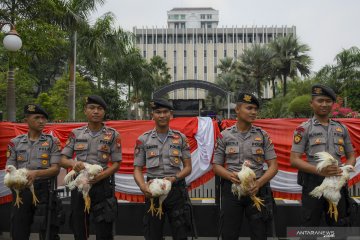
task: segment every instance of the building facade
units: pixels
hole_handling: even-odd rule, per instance
[[[266,26],[239,27],[235,26],[218,28],[219,16],[218,11],[211,8],[174,8],[168,12],[168,28],[147,27],[143,28],[134,28],[134,33],[136,37],[136,45],[140,50],[143,56],[148,60],[155,56],[161,56],[167,63],[172,77],[172,81],[185,80],[200,80],[214,82],[219,72],[217,66],[222,58],[229,57],[236,58],[248,47],[255,43],[266,44],[277,37],[292,34],[296,35],[296,30],[295,26],[290,27],[284,26],[279,27],[275,26],[268,27]],[[206,95],[205,89],[178,89],[169,94],[171,99],[205,99]],[[271,93],[270,86],[264,86],[264,98],[271,98]]]

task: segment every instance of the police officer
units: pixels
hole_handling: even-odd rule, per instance
[[[134,177],[137,184],[146,197],[146,209],[149,209],[150,205],[148,198],[152,196],[149,187],[149,180],[156,178],[164,178],[172,182],[172,187],[167,197],[163,203],[163,209],[169,220],[172,232],[173,239],[187,239],[188,225],[190,221],[187,217],[187,210],[186,206],[187,194],[184,178],[190,174],[192,169],[190,151],[186,136],[180,132],[169,128],[169,124],[173,108],[170,102],[164,99],[155,99],[151,101],[152,117],[155,122],[155,128],[142,134],[138,139],[136,144],[134,162]],[[158,240],[163,239],[163,230],[164,218],[160,219],[156,216],[146,212],[144,217],[145,239],[152,240]],[[144,166],[147,170],[147,182],[144,181],[144,177],[142,171]]]
[[[65,147],[62,152],[61,166],[65,168],[73,168],[76,172],[84,169],[84,162],[92,164],[99,164],[105,169],[93,179],[88,182],[92,184],[89,194],[91,201],[90,212],[94,223],[97,240],[104,240],[113,239],[112,223],[116,219],[117,209],[117,201],[114,195],[114,183],[111,176],[118,171],[120,162],[122,158],[121,149],[121,141],[119,133],[115,129],[104,126],[103,121],[107,106],[104,100],[99,96],[94,95],[86,97],[84,112],[88,120],[88,125],[73,130],[70,134]],[[85,205],[81,192],[76,189],[71,192],[71,225],[76,240],[83,240],[88,238],[89,234],[89,214],[83,210]],[[77,162],[71,160],[75,152]],[[110,161],[112,164],[108,165]]]
[[[293,142],[290,159],[291,165],[299,170],[298,175],[298,182],[302,187],[302,226],[319,226],[322,213],[329,207],[327,202],[323,197],[319,199],[309,196],[309,193],[316,187],[320,185],[326,176],[335,176],[341,174],[341,170],[338,166],[342,157],[346,156],[347,159],[346,164],[355,165],[355,157],[349,134],[347,128],[341,123],[329,118],[329,114],[336,99],[336,95],[332,89],[326,86],[317,84],[312,87],[312,97],[310,105],[314,113],[313,118],[301,124],[294,132]],[[346,212],[347,207],[346,198],[348,198],[347,188],[343,187],[341,191],[342,196],[338,205],[339,214],[337,223],[326,214],[326,221],[328,225],[333,225],[344,226],[349,224]],[[338,164],[331,165],[318,172],[316,169],[316,162],[314,158],[315,153],[325,151],[329,153],[338,160]],[[306,152],[307,162],[302,160],[302,154]]]
[[[237,117],[237,123],[233,126],[228,128],[223,131],[218,139],[214,155],[213,166],[213,170],[215,174],[221,177],[221,205],[222,223],[220,223],[222,239],[229,240],[238,239],[244,213],[249,222],[251,239],[266,239],[268,224],[272,217],[273,200],[269,182],[275,175],[278,169],[274,147],[270,138],[266,132],[260,128],[252,125],[257,116],[259,105],[259,101],[254,95],[247,93],[239,93],[235,110]],[[249,191],[249,195],[252,196],[256,195],[265,201],[265,207],[262,206],[260,211],[254,206],[252,200],[249,196],[239,198],[232,193],[231,188],[233,183],[239,184],[241,182],[236,174],[240,171],[245,160],[251,161],[251,168],[255,173],[257,179],[254,186]],[[268,166],[268,170],[264,171],[265,160]]]
[[[28,169],[28,185],[34,184],[35,194],[40,202],[35,206],[32,202],[32,194],[28,187],[19,192],[23,203],[18,207],[13,205],[11,216],[11,235],[13,240],[22,240],[29,239],[30,235],[31,226],[34,221],[40,233],[40,239],[45,239],[46,232],[48,205],[49,204],[50,180],[57,176],[59,172],[59,168],[58,164],[60,159],[60,154],[61,148],[59,140],[51,135],[42,133],[48,118],[48,114],[39,105],[29,104],[24,107],[24,112],[25,116],[24,120],[27,124],[29,129],[27,134],[20,135],[12,139],[8,145],[6,165],[14,165],[17,169],[24,168]],[[50,239],[58,239],[58,226],[52,224],[50,230]],[[13,192],[13,200],[15,196]]]

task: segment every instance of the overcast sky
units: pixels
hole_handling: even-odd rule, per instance
[[[224,26],[246,26],[250,27],[254,25],[260,26],[265,25],[270,26],[275,25],[280,26],[284,25],[291,26],[296,26],[297,34],[301,42],[308,44],[311,49],[310,55],[314,59],[312,70],[317,71],[326,64],[332,64],[336,54],[344,48],[348,48],[352,46],[360,47],[360,0],[245,0],[141,0],[106,0],[105,5],[98,7],[98,11],[90,18],[93,20],[105,13],[110,11],[115,14],[117,24],[126,30],[132,31],[133,26],[141,27],[146,26],[150,27],[154,26],[165,27],[167,19],[167,11],[175,7],[211,7],[219,11],[219,27]]]

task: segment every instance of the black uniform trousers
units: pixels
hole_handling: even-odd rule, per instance
[[[90,233],[89,231],[90,219],[94,223],[96,239],[99,240],[113,240],[113,221],[115,220],[117,213],[117,201],[114,196],[113,192],[113,188],[110,182],[110,178],[106,178],[98,182],[91,187],[89,194],[91,201],[90,214],[84,211],[85,207],[83,196],[83,194],[76,189],[71,192],[71,211],[70,226],[74,234],[75,240],[84,240],[88,239]],[[110,209],[110,205],[114,205],[112,209]]]
[[[239,237],[244,213],[248,220],[250,228],[250,239],[267,239],[268,232],[270,231],[268,221],[272,221],[272,209],[266,209],[273,206],[273,199],[269,184],[265,185],[259,189],[257,196],[264,200],[266,207],[261,206],[261,212],[255,207],[253,202],[249,196],[244,196],[239,199],[238,196],[233,194],[231,190],[232,182],[222,179],[221,198],[221,216],[220,221],[221,235],[223,240],[237,240]]]
[[[311,196],[309,194],[313,189],[321,184],[324,178],[324,177],[306,173],[301,173],[304,174],[305,180],[302,190],[302,206],[301,210],[302,216],[301,226],[305,227],[318,226],[320,225],[321,218],[323,213],[325,213],[325,221],[328,226],[347,226],[347,205],[346,196],[348,193],[346,187],[341,188],[341,198],[337,206],[338,212],[338,222],[335,222],[335,220],[329,216],[328,212],[329,206],[328,202],[323,196],[319,199]]]
[[[31,231],[31,227],[33,226],[34,230],[39,233],[39,239],[44,240],[46,235],[46,228],[48,212],[49,194],[51,185],[49,180],[36,180],[33,185],[34,185],[35,194],[39,201],[36,207],[33,203],[33,199],[32,194],[29,188],[22,189],[19,195],[23,203],[18,207],[13,205],[11,214],[11,225],[10,232],[13,240],[24,240],[29,239]],[[54,222],[53,220],[50,226],[50,239],[55,240],[59,239],[58,233],[59,231],[59,226],[52,223]],[[51,213],[52,219],[56,218],[56,199],[56,195],[53,200],[52,215]],[[13,190],[13,204],[15,203],[16,194]]]
[[[166,215],[168,219],[170,224],[173,240],[178,240],[187,239],[187,235],[189,231],[190,225],[190,221],[187,217],[186,207],[185,207],[187,199],[187,193],[184,180],[182,180],[172,184],[172,187],[167,197],[162,204],[162,207],[164,214],[161,219],[155,214],[152,216],[151,212],[147,212],[150,207],[150,200],[146,199],[145,203],[145,207],[146,211],[143,219],[144,227],[144,236],[146,240],[163,240],[163,228],[165,220]],[[158,208],[159,204],[158,198],[155,198],[154,201],[155,207]]]

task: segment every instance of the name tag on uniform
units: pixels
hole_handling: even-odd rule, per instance
[[[75,142],[87,142],[87,139],[75,139]]]
[[[147,144],[146,149],[151,149],[158,148],[158,146],[156,145],[148,145]]]

